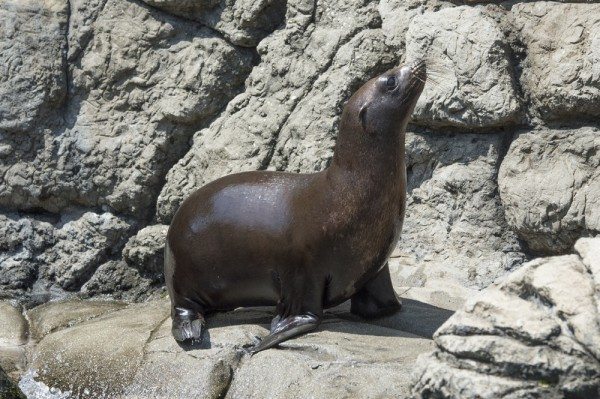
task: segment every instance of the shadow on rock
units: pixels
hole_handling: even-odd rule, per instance
[[[403,299],[403,306],[401,311],[393,315],[378,319],[366,320],[350,313],[350,305],[349,301],[325,312],[323,322],[315,332],[326,331],[368,336],[382,336],[412,338],[416,336],[431,339],[434,333],[454,312],[449,310],[411,299]],[[186,351],[212,348],[210,336],[210,329],[230,326],[257,325],[264,327],[267,334],[274,309],[266,307],[264,308],[241,308],[230,312],[216,313],[207,318],[207,328],[203,330],[202,341],[191,343],[179,343],[180,347]]]
[[[454,311],[438,307],[422,302],[410,299],[403,298],[401,311],[389,316],[378,319],[366,320],[349,313],[349,303],[341,305],[337,308],[332,309],[332,313],[338,317],[347,320],[355,321],[387,328],[398,331],[412,334],[431,339],[435,331],[449,318],[454,314]],[[383,330],[377,329],[378,332]]]

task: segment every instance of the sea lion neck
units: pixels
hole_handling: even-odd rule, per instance
[[[330,168],[361,176],[367,177],[373,174],[379,175],[402,172],[397,169],[403,165],[405,146],[405,124],[400,121],[393,120],[388,123],[380,123],[378,131],[364,132],[357,117],[359,111],[355,110],[361,105],[359,101],[357,104],[348,103],[343,112],[340,124],[339,131]]]

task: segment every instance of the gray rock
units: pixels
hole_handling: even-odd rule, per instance
[[[13,303],[6,301],[0,301],[0,324],[3,328],[0,328],[0,370],[3,370],[10,375],[14,375],[24,371],[26,363],[27,326],[27,322],[24,318],[20,307]],[[0,398],[4,398],[2,392],[0,387]]]
[[[118,256],[132,231],[133,225],[131,220],[108,213],[99,214],[80,210],[72,210],[63,214],[61,219],[54,215],[33,214],[25,215],[12,214],[0,215],[0,297],[9,298],[19,297],[31,306],[65,294],[63,290],[77,290],[90,278],[97,268],[111,257]]]
[[[484,288],[522,263],[525,258],[514,234],[506,224],[497,190],[496,176],[504,143],[502,134],[468,134],[408,133],[406,142],[408,187],[407,209],[401,239],[390,261],[391,278],[400,293],[409,287],[419,287],[431,290],[430,295],[445,296],[448,302],[456,303],[472,295],[474,291]]]
[[[52,212],[59,212],[73,204],[94,207],[103,206],[118,212],[144,217],[151,213],[166,172],[188,149],[190,135],[217,114],[242,85],[251,68],[252,52],[234,47],[210,31],[191,22],[168,16],[137,2],[108,0],[105,5],[94,3],[83,6],[80,1],[73,4],[74,45],[69,66],[69,97],[60,118],[51,129],[42,130],[40,124],[28,135],[4,136],[5,157],[0,159],[0,172],[5,178],[0,184],[0,205],[14,209],[43,208]],[[17,102],[10,106],[18,111],[21,103]],[[36,61],[39,55],[30,54]]]
[[[385,38],[381,29],[368,29],[358,33],[338,49],[328,69],[312,83],[312,87],[295,106],[279,131],[272,156],[268,166],[269,170],[282,170],[298,172],[312,172],[324,169],[329,163],[332,156],[343,107],[352,94],[370,77],[392,66],[398,60],[391,48],[385,44]]]
[[[426,12],[413,18],[406,34],[406,60],[410,62],[423,58],[427,61],[429,81],[415,108],[413,119],[415,123],[431,126],[453,126],[471,128],[511,125],[519,120],[519,102],[517,101],[509,48],[502,32],[493,19],[486,16],[482,9],[463,6],[443,9],[436,12]]]
[[[286,11],[286,0],[212,0],[206,1],[184,0],[143,0],[148,4],[170,13],[192,20],[197,21],[220,32],[228,40],[236,45],[250,47],[255,46],[266,36],[283,23]]]
[[[109,261],[100,266],[86,283],[81,288],[81,294],[92,297],[103,296],[108,296],[112,298],[119,299],[138,301],[142,300],[153,294],[155,290],[161,289],[154,287],[151,280],[140,276],[139,271],[131,267],[123,261]]]
[[[524,46],[526,57],[522,65],[521,85],[542,118],[547,120],[578,119],[582,117],[596,117],[600,112],[600,74],[597,67],[600,56],[600,4],[561,4],[554,2],[528,2],[516,4],[511,10],[515,32]]]
[[[108,213],[99,214],[87,212],[80,216],[70,219],[55,231],[56,244],[44,252],[40,257],[41,262],[49,267],[42,272],[48,280],[54,281],[63,288],[67,290],[78,290],[91,276],[94,272],[108,257],[119,253],[126,241],[132,226],[127,220]]]
[[[10,147],[4,142],[10,134],[2,129],[14,132],[28,131],[47,115],[50,110],[59,106],[66,96],[66,60],[63,55],[66,50],[66,37],[68,14],[68,2],[64,0],[54,0],[46,1],[40,0],[20,1],[8,0],[0,3],[0,23],[2,27],[0,34],[0,114],[0,158],[10,154]]]
[[[128,241],[123,250],[123,259],[132,267],[136,269],[143,275],[154,281],[162,281],[163,277],[164,257],[164,246],[168,229],[168,225],[152,225],[142,229]]]
[[[331,116],[343,101],[343,96],[350,94],[348,88],[329,87],[321,76],[332,76],[328,72],[349,73],[349,77],[337,77],[344,84],[360,82],[357,72],[382,66],[379,61],[369,57],[352,56],[352,45],[345,46],[352,41],[366,49],[375,48],[382,49],[382,44],[377,42],[377,33],[370,34],[364,31],[381,24],[375,4],[358,1],[335,1],[324,4],[298,0],[289,2],[285,26],[262,41],[257,49],[262,60],[253,70],[246,84],[246,90],[229,103],[224,113],[208,127],[195,135],[192,148],[170,171],[157,203],[157,218],[159,222],[168,223],[181,202],[195,189],[219,177],[234,172],[268,168],[271,162],[280,133],[284,131],[282,141],[293,134],[295,125],[301,128],[310,122],[298,120],[309,115],[311,107],[325,105],[324,115],[328,121],[315,121],[312,126],[326,126],[331,132]],[[326,137],[326,132],[316,131],[316,142],[324,140],[324,150],[310,149],[319,159],[305,159],[305,167],[317,168],[323,165],[323,157],[330,153],[331,139]],[[326,87],[337,97],[328,99],[323,96],[302,102],[312,91],[315,86]],[[288,142],[286,152],[293,152],[296,145]],[[289,116],[299,109],[298,119]],[[300,151],[312,144],[299,145]],[[283,164],[276,164],[272,168],[283,168]],[[284,132],[288,121],[290,133]]]
[[[103,8],[107,4],[108,0],[69,0],[70,13],[68,31],[68,61],[72,62],[76,60],[80,57],[82,52],[87,46],[94,35],[94,23],[98,17]],[[102,28],[98,26],[97,28]]]
[[[598,234],[600,229],[600,131],[595,126],[577,129],[543,130],[520,133],[512,143],[508,152],[502,163],[498,179],[500,192],[508,223],[528,245],[531,250],[546,254],[559,254],[568,252],[578,237]]]
[[[330,319],[318,332],[305,335],[281,345],[284,350],[268,350],[257,354],[248,361],[244,361],[236,372],[226,398],[321,398],[363,398],[406,397],[409,392],[410,376],[417,356],[431,348],[431,341],[397,330],[360,323],[344,322]]]
[[[580,240],[576,245],[577,255],[536,259],[526,264],[497,285],[485,289],[446,322],[435,334],[436,351],[419,359],[415,375],[417,379],[412,391],[415,397],[474,398],[527,398],[598,397],[600,393],[600,310],[597,305],[600,264],[600,238]]]
[[[21,291],[31,287],[35,280],[39,266],[38,256],[48,247],[55,243],[54,226],[47,221],[12,214],[4,215],[0,214],[0,296],[11,297],[11,292]]]

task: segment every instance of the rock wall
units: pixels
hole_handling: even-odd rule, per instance
[[[409,197],[404,233],[390,263],[396,289],[406,297],[436,301],[452,307],[516,269],[532,256],[569,254],[576,239],[600,233],[599,115],[600,107],[600,4],[592,1],[577,3],[532,1],[506,2],[419,0],[337,0],[324,2],[309,0],[213,0],[209,1],[133,0],[0,0],[0,298],[17,298],[30,305],[73,294],[87,296],[108,295],[124,299],[142,299],[161,289],[162,244],[168,223],[182,200],[197,187],[228,173],[257,169],[305,172],[325,169],[331,157],[342,107],[353,91],[368,79],[394,65],[425,57],[431,74],[407,134]]]

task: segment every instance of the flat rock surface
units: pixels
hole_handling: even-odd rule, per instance
[[[244,348],[267,334],[273,309],[262,308],[244,309],[214,315],[207,320],[208,327],[204,342],[200,346],[180,347],[171,336],[168,300],[162,300],[125,306],[121,303],[87,301],[69,301],[48,304],[30,311],[32,325],[38,331],[48,331],[31,350],[30,370],[24,375],[21,386],[28,395],[52,392],[62,398],[139,398],[158,397],[181,398],[304,398],[357,397],[376,398],[408,394],[415,360],[418,355],[432,349],[431,333],[451,315],[451,311],[409,300],[405,302],[403,310],[396,315],[367,323],[349,314],[347,304],[327,312],[322,326],[316,331],[286,342],[276,348],[250,356]]]

